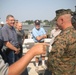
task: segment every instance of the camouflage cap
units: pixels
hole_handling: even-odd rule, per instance
[[[56,10],[56,15],[55,20],[56,20],[61,16],[65,14],[71,14],[72,13],[71,9],[59,9],[61,10]]]

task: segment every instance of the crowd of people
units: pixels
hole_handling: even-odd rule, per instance
[[[36,56],[37,55],[41,55],[42,59],[42,66],[44,66],[45,64],[45,55],[44,55],[47,51],[46,52],[46,47],[49,46],[51,46],[46,43],[44,43],[44,38],[47,38],[46,33],[44,29],[40,27],[40,22],[39,20],[35,20],[35,26],[32,31],[32,37],[37,44],[30,49],[23,57],[22,55],[23,53],[22,49],[23,51],[22,45],[24,41],[25,37],[24,35],[25,35],[24,31],[22,29],[22,25],[21,23],[17,21],[15,23],[15,19],[14,16],[10,15],[9,14],[6,18],[6,25],[2,26],[0,30],[0,75],[28,75],[27,66],[31,60],[35,55],[36,57],[36,65],[38,68],[39,61],[39,57]],[[51,50],[48,55],[48,59],[46,64],[47,65],[47,69],[45,70],[45,74],[43,75],[76,75],[76,25],[75,27],[76,23],[76,16],[71,14],[71,11],[69,11],[66,9],[60,9],[56,11],[56,19],[55,17],[56,25],[56,29],[54,29],[51,33],[50,39],[51,38],[54,40],[52,41],[54,42],[50,43],[52,47]],[[5,47],[5,52],[3,48]],[[5,59],[4,55],[5,57],[6,55],[6,61]]]

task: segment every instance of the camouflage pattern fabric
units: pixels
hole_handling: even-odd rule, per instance
[[[52,46],[52,51],[50,52],[48,57],[47,66],[50,71],[52,71],[53,74],[51,75],[76,75],[76,30],[72,27],[68,27],[68,28],[61,32],[55,39],[53,45],[52,43],[53,48]]]

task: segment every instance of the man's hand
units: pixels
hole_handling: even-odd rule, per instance
[[[46,43],[36,43],[38,44],[34,44],[36,45],[34,46],[30,49],[34,54],[34,57],[36,55],[45,54],[47,49],[46,47],[50,45]]]
[[[20,48],[18,48],[15,50],[15,54],[18,54],[20,52]]]

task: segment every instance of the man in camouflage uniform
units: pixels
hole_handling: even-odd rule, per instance
[[[51,53],[50,51],[48,58],[47,65],[49,71],[52,71],[52,75],[76,75],[76,31],[73,27],[71,23],[71,14],[67,11],[69,10],[61,9],[59,10],[57,10],[56,13],[56,18],[58,27],[63,31],[55,38],[54,44],[53,42],[52,47]]]

